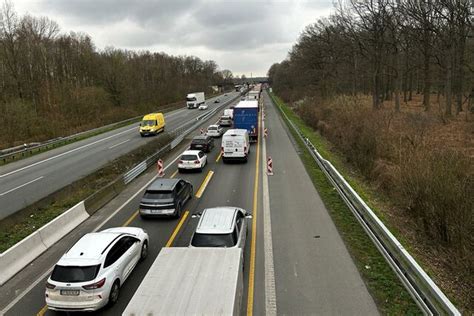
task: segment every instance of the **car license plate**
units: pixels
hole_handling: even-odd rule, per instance
[[[79,290],[60,290],[60,295],[69,296],[78,296],[80,292]]]
[[[204,146],[202,145],[197,145],[194,147],[198,148],[202,148]]]

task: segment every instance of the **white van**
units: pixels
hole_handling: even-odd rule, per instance
[[[221,144],[222,158],[224,163],[231,160],[242,160],[247,163],[249,153],[250,151],[250,147],[248,131],[244,129],[228,129],[222,138],[222,146]]]

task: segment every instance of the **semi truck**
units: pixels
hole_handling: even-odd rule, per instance
[[[186,100],[186,104],[188,109],[198,108],[201,105],[205,103],[205,96],[204,92],[196,92],[188,94],[187,93]]]
[[[240,102],[233,108],[233,129],[245,129],[248,131],[250,142],[256,142],[258,139],[259,120],[258,119],[259,105],[258,100],[245,100]]]
[[[243,257],[241,248],[205,248],[163,247],[124,311],[122,315],[128,316],[155,315],[240,315],[243,290]]]

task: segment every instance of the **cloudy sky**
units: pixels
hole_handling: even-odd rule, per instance
[[[21,15],[28,13],[35,16],[47,16],[59,23],[62,32],[76,31],[89,34],[99,50],[107,46],[137,50],[146,50],[164,52],[175,55],[194,55],[206,60],[211,59],[216,61],[221,69],[230,69],[235,75],[264,76],[271,64],[283,60],[305,26],[314,22],[320,17],[329,15],[332,10],[332,0],[220,0],[55,0],[13,0],[16,11]]]

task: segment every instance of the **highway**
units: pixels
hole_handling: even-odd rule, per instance
[[[229,205],[241,207],[252,213],[244,258],[245,264],[244,291],[241,314],[268,315],[280,314],[287,315],[329,314],[334,315],[377,315],[378,311],[321,200],[299,158],[290,135],[267,95],[262,93],[266,110],[265,124],[269,131],[269,137],[252,146],[248,164],[223,164],[220,159],[218,145],[208,156],[209,163],[202,173],[177,174],[176,158],[186,147],[189,141],[170,154],[166,161],[166,176],[186,179],[192,183],[196,193],[200,187],[204,188],[202,196],[194,198],[186,204],[186,211],[180,219],[161,220],[144,220],[137,216],[137,210],[143,190],[156,176],[153,170],[142,176],[125,189],[122,194],[111,202],[55,245],[1,288],[0,309],[7,315],[55,315],[46,309],[44,301],[44,285],[53,265],[66,250],[85,233],[116,226],[133,226],[145,228],[150,236],[149,257],[139,264],[122,288],[118,303],[111,308],[101,311],[100,315],[120,315],[161,249],[166,246],[187,246],[198,220],[194,215],[207,207]],[[274,163],[274,176],[267,176],[264,170],[266,154],[272,156]]]
[[[141,137],[138,132],[138,122],[87,139],[70,144],[15,162],[0,167],[0,220],[79,179],[102,167],[111,161],[151,141],[154,137]],[[197,109],[189,110],[184,108],[167,113],[165,117],[167,131],[171,131],[179,127],[183,124],[203,113]],[[237,92],[232,92],[219,97],[221,103],[214,104],[215,97],[205,101],[209,106],[209,110],[236,96]]]

